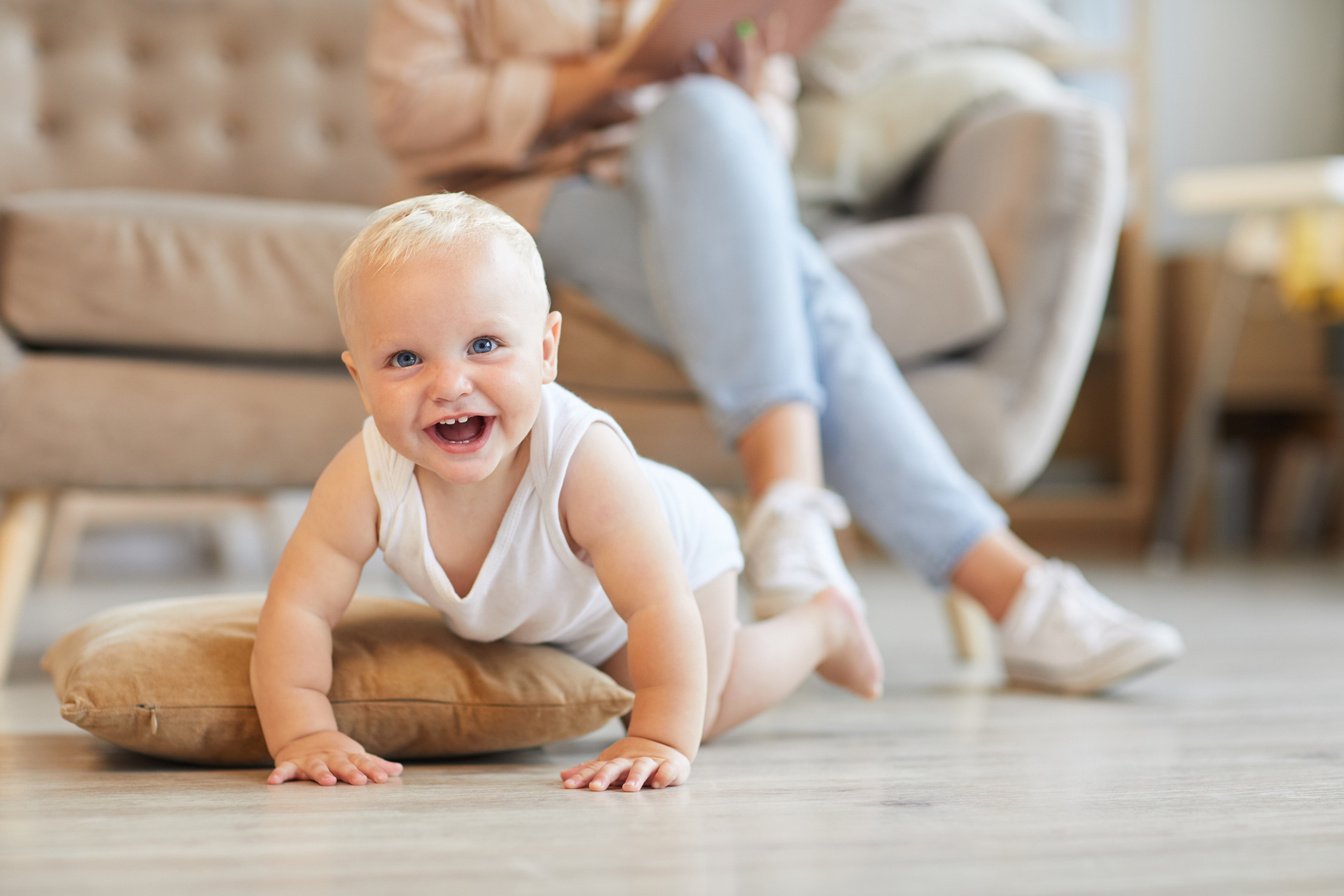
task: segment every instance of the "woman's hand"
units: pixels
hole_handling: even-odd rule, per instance
[[[361,785],[371,782],[382,783],[401,774],[403,765],[367,753],[360,744],[349,737],[336,731],[321,731],[295,739],[276,752],[275,768],[267,779],[267,784],[278,784],[293,780],[311,780],[323,786],[331,786],[343,781],[348,784]]]
[[[762,27],[748,19],[738,23],[732,35],[722,47],[708,40],[698,44],[692,58],[685,63],[684,70],[688,73],[696,72],[714,75],[736,84],[751,96],[756,96],[763,87],[765,61],[779,49],[786,32],[786,24],[781,14],[775,14]]]
[[[566,789],[588,788],[593,791],[604,791],[618,783],[625,792],[640,791],[646,784],[654,790],[684,784],[690,773],[690,760],[677,750],[659,742],[639,737],[626,737],[610,746],[595,759],[567,769],[560,774]]]
[[[552,93],[546,119],[546,129],[550,129],[569,124],[590,107],[611,93],[614,75],[613,58],[609,53],[595,53],[590,55],[559,61],[554,64]]]
[[[546,120],[547,130],[576,123],[597,127],[620,122],[633,117],[634,111],[628,104],[628,93],[635,88],[656,79],[651,73],[628,69],[626,65],[635,47],[633,42],[627,41],[610,48],[574,58],[557,61],[553,67],[553,88]]]

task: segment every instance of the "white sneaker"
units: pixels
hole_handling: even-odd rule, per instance
[[[1181,656],[1185,648],[1178,632],[1167,624],[1139,617],[1108,600],[1089,584],[1075,567],[1053,559],[1031,569],[1001,625],[1002,655],[1008,679],[1021,684],[1073,694],[1085,694],[1104,690],[1119,682],[1170,663]]]
[[[764,619],[801,605],[825,588],[834,587],[861,605],[857,584],[847,571],[835,539],[834,530],[850,524],[849,512],[842,499],[832,492],[794,481],[782,481],[772,486],[754,507],[743,529],[742,546],[745,557],[744,575],[753,592],[752,610],[756,618]]]

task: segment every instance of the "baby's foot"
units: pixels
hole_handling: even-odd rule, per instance
[[[822,612],[826,621],[828,638],[832,646],[830,652],[816,670],[821,677],[866,699],[876,699],[882,695],[884,673],[882,659],[864,614],[856,602],[832,587],[815,594],[810,603]]]

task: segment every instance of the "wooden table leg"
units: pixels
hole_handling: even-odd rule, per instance
[[[1149,561],[1159,567],[1178,565],[1182,558],[1188,530],[1216,448],[1217,430],[1223,403],[1223,395],[1241,338],[1252,294],[1261,284],[1255,279],[1232,272],[1225,263],[1201,351],[1193,390],[1182,420],[1172,464],[1158,513],[1152,545],[1149,550]]]
[[[45,491],[17,491],[9,494],[0,513],[0,683],[7,677],[22,609],[29,591],[51,513],[52,495]]]

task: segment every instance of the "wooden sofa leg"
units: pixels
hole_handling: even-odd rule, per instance
[[[0,511],[0,684],[7,678],[22,609],[31,584],[51,513],[52,495],[45,491],[16,491],[8,494]]]
[[[977,662],[992,656],[993,650],[994,625],[985,611],[973,598],[952,589],[947,595],[946,601],[949,623],[957,655],[962,661]]]

